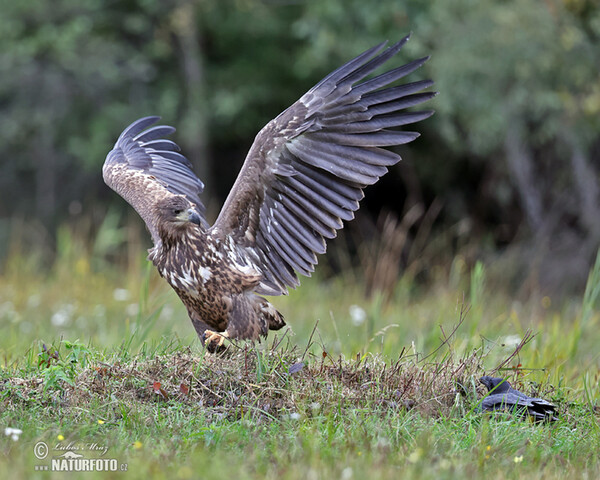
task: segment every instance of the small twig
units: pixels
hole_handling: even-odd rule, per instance
[[[459,328],[465,320],[467,314],[471,307],[465,303],[463,298],[463,302],[461,306],[460,314],[458,322],[448,336],[445,335],[443,328],[440,324],[440,326],[443,336],[442,342],[433,352],[417,361],[422,362],[436,354],[445,345],[449,346],[449,342],[456,333]]]
[[[312,344],[313,337],[317,329],[318,324],[320,320],[317,319],[314,326],[310,336],[305,350],[302,356],[301,361],[304,361],[306,355]]]
[[[286,337],[290,330],[290,328],[289,327],[284,330],[283,334],[279,340],[278,334],[277,336],[276,334],[275,336],[272,343],[271,348],[272,351],[276,350]]]
[[[544,371],[542,372],[548,371],[546,367],[537,368],[517,367],[501,367],[503,368],[498,368],[494,371],[508,371],[506,370],[515,371]]]
[[[513,353],[505,360],[501,363],[494,369],[490,372],[493,373],[497,372],[500,370],[507,364],[516,356],[519,354],[520,350],[536,336],[532,331],[533,330],[528,329],[520,343],[517,345]]]

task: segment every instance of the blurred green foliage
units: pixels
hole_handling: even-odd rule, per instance
[[[600,9],[596,0],[547,0],[543,2],[512,0],[455,0],[447,2],[381,0],[375,3],[356,0],[203,0],[129,0],[109,3],[99,0],[2,1],[0,21],[0,143],[4,155],[0,164],[0,260],[9,250],[11,218],[20,218],[39,229],[23,235],[29,243],[55,250],[55,228],[68,220],[91,225],[86,232],[92,238],[128,206],[105,187],[99,174],[104,158],[123,127],[140,116],[156,114],[179,129],[175,137],[207,186],[205,202],[214,217],[256,132],[270,119],[292,103],[325,74],[367,48],[384,40],[395,41],[412,31],[412,39],[402,53],[402,61],[429,54],[433,56],[418,75],[433,78],[440,94],[431,104],[438,114],[418,127],[424,136],[403,151],[406,162],[390,173],[385,189],[406,194],[390,196],[375,188],[368,194],[378,209],[382,203],[400,215],[416,203],[422,203],[424,213],[436,197],[444,204],[438,222],[444,225],[459,225],[453,235],[467,240],[488,238],[495,249],[531,237],[535,242],[561,235],[562,242],[545,250],[581,251],[583,265],[589,265],[600,238],[594,215],[600,203],[597,182],[600,141]],[[125,239],[103,237],[95,246],[103,251]],[[103,220],[111,203],[113,218]]]

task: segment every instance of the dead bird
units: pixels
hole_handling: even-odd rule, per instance
[[[510,383],[506,379],[487,376],[482,376],[479,381],[488,389],[488,395],[484,397],[479,408],[480,411],[492,411],[503,410],[523,416],[528,416],[537,422],[549,422],[558,420],[556,410],[556,406],[543,399],[530,397],[523,393],[511,387]]]

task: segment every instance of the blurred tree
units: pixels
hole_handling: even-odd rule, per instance
[[[419,16],[416,26],[420,37],[436,55],[429,68],[441,92],[437,105],[438,113],[435,119],[445,143],[456,156],[466,155],[478,162],[484,162],[493,180],[488,182],[482,195],[490,196],[499,206],[508,206],[507,185],[515,194],[530,232],[533,252],[526,250],[524,266],[534,257],[553,272],[548,277],[560,282],[569,277],[560,273],[570,264],[584,275],[600,241],[600,228],[596,218],[600,203],[598,195],[598,152],[600,144],[600,9],[593,2],[549,0],[538,2],[478,0],[460,0],[452,2],[419,2],[427,6],[428,14]],[[518,225],[509,215],[500,215],[500,222]]]
[[[114,133],[127,118],[131,102],[141,112],[147,110],[148,99],[143,87],[157,76],[157,63],[166,52],[161,52],[159,39],[148,46],[143,38],[152,37],[152,13],[142,15],[133,11],[104,10],[101,0],[64,0],[54,3],[35,0],[22,2],[3,2],[3,14],[0,18],[0,102],[2,109],[0,120],[0,139],[8,162],[3,162],[0,186],[3,207],[0,214],[34,214],[48,226],[64,216],[70,201],[81,198],[87,187],[99,179],[97,168],[108,147],[114,140]]]
[[[580,247],[586,259],[598,245],[600,234],[596,214],[600,203],[597,180],[600,145],[600,10],[595,0],[545,0],[541,3],[518,0],[458,0],[447,2],[381,0],[372,3],[361,0],[125,0],[108,4],[100,0],[23,0],[19,2],[0,1],[0,141],[4,152],[0,168],[0,219],[16,215],[40,219],[50,230],[70,215],[93,214],[98,226],[109,201],[124,209],[125,205],[104,187],[99,173],[104,157],[123,127],[142,115],[158,114],[180,131],[174,136],[206,184],[208,209],[214,215],[234,179],[245,154],[258,130],[332,69],[363,50],[383,40],[395,41],[411,30],[414,36],[403,53],[405,59],[433,54],[419,75],[434,78],[440,94],[432,104],[438,113],[424,125],[423,139],[403,151],[406,158],[366,199],[383,200],[400,213],[440,198],[443,204],[442,219],[449,223],[461,222],[456,234],[468,239],[486,236],[497,246],[512,242],[518,232],[535,246],[562,241],[565,253]]]

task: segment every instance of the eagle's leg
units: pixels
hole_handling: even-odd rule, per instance
[[[203,334],[202,337],[203,344],[210,353],[218,353],[222,352],[227,349],[224,345],[224,340],[230,336],[227,331],[220,333],[215,332],[207,329]]]

